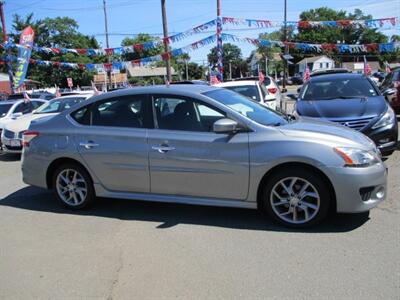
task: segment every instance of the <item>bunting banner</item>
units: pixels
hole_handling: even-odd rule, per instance
[[[329,51],[341,54],[348,53],[356,54],[371,53],[391,53],[400,49],[400,42],[392,43],[353,44],[315,44],[291,42],[285,42],[241,37],[234,35],[223,33],[220,35],[223,42],[248,43],[255,46],[278,47],[283,47],[287,46],[291,49],[295,49],[307,53],[320,53]],[[174,49],[169,52],[158,55],[138,59],[130,61],[117,61],[106,63],[88,63],[84,64],[68,62],[46,61],[44,60],[30,59],[28,63],[40,66],[51,66],[66,69],[77,69],[93,71],[101,71],[124,70],[130,65],[135,66],[141,66],[164,60],[194,51],[205,46],[216,43],[217,39],[217,35],[215,34],[195,42],[182,48]],[[0,62],[8,62],[7,57],[3,57]],[[10,59],[15,62],[19,58],[13,57]]]
[[[19,44],[24,46],[18,49],[17,65],[13,83],[14,85],[14,89],[17,89],[24,84],[25,79],[28,68],[30,58],[31,54],[34,37],[34,32],[32,27],[28,26],[22,31]]]
[[[400,19],[397,17],[391,17],[389,18],[372,19],[364,20],[345,20],[323,21],[287,21],[286,24],[287,26],[302,29],[308,28],[329,27],[336,27],[341,28],[356,27],[379,28],[386,26],[390,26],[393,27],[400,24]],[[240,25],[245,25],[249,27],[267,28],[276,27],[283,27],[285,24],[285,22],[279,21],[261,20],[253,19],[246,19],[227,17],[223,17],[222,20],[223,24]]]

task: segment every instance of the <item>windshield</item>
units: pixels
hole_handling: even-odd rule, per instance
[[[357,98],[363,98],[368,97],[379,96],[376,90],[370,82],[365,78],[339,78],[333,80],[331,79],[327,80],[311,81],[305,86],[301,92],[300,97],[301,100],[320,100]]]
[[[12,106],[14,104],[0,104],[0,118],[4,117],[8,112]]]
[[[273,110],[267,108],[258,103],[251,101],[245,97],[237,93],[224,89],[215,90],[203,93],[203,95],[207,96],[225,105],[246,117],[260,124],[271,126],[269,125],[277,126],[287,124],[287,122],[281,114]]]
[[[86,99],[85,97],[70,97],[72,98],[64,99],[54,99],[43,105],[38,108],[35,112],[35,114],[55,113],[59,113],[77,104]]]
[[[233,91],[238,93],[255,101],[259,102],[260,100],[260,96],[256,85],[244,85],[242,86],[227,86],[223,88],[225,88]]]

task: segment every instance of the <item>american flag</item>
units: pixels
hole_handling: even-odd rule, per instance
[[[97,89],[97,88],[93,81],[91,81],[92,88],[94,92],[94,95],[98,95],[102,93]]]
[[[23,92],[24,102],[26,103],[31,101],[31,99],[27,92],[25,91]]]
[[[56,96],[57,98],[62,96],[61,95],[61,94],[58,86],[56,86],[55,98]]]
[[[391,69],[388,62],[386,60],[385,62],[385,71],[386,73],[390,73],[391,71]]]
[[[305,72],[303,74],[303,81],[305,82],[309,80],[310,80],[310,75],[311,73],[307,63],[307,62],[306,60],[306,65]]]
[[[265,78],[264,74],[260,71],[259,74],[259,82],[262,84],[263,83]]]
[[[212,85],[219,84],[220,82],[217,76],[215,75],[210,75],[210,85]]]
[[[371,75],[372,71],[371,67],[367,61],[365,54],[364,56],[364,74],[367,75]]]

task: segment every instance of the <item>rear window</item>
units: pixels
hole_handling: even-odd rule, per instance
[[[255,85],[244,85],[242,86],[227,86],[223,88],[225,88],[238,93],[250,99],[255,101],[260,102],[260,97],[257,86]]]

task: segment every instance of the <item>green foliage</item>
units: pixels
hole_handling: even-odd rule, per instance
[[[241,50],[238,46],[226,42],[223,46],[224,64],[223,62],[224,74],[224,78],[229,78],[229,63],[231,64],[232,72],[232,78],[238,77],[242,74],[246,73],[248,68],[245,60],[243,60]],[[208,60],[212,68],[216,68],[218,59],[217,54],[217,47],[213,47],[208,55]]]
[[[25,18],[18,15],[13,16],[12,32],[10,35],[10,39],[18,44],[20,35],[23,29],[30,26],[35,30],[35,43],[41,46],[49,47],[68,48],[100,48],[97,40],[92,36],[88,36],[83,34],[78,31],[79,26],[74,19],[67,17],[46,18],[42,20],[34,20],[33,14],[28,14]],[[86,70],[72,69],[59,69],[53,66],[39,66],[31,64],[28,69],[27,78],[39,81],[45,86],[50,86],[57,85],[61,87],[67,87],[67,77],[73,78],[74,84],[80,86],[89,85],[93,77],[93,73]],[[106,57],[102,56],[90,57],[77,55],[70,53],[62,55],[55,55],[43,53],[32,52],[31,58],[35,59],[61,62],[86,63],[92,62],[97,63],[106,62]]]

